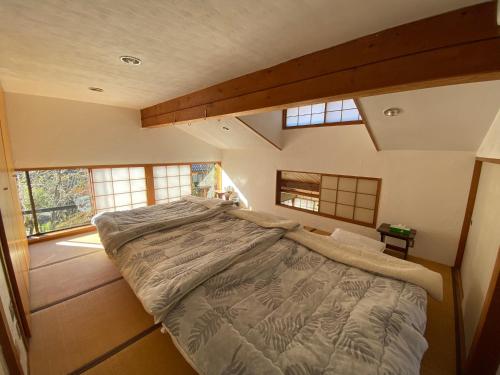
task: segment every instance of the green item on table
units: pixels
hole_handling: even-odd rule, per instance
[[[391,232],[405,235],[409,235],[411,233],[411,229],[410,228],[399,225],[390,225],[389,229],[390,229]]]

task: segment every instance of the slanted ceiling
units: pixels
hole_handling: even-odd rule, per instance
[[[338,44],[391,27],[482,2],[477,0],[380,0],[376,1],[356,0],[313,0],[309,1],[269,0],[235,1],[231,0],[191,1],[140,1],[132,0],[108,1],[96,0],[77,1],[1,0],[0,7],[0,79],[6,91],[55,97],[135,108],[141,108],[248,73],[253,72],[302,55]],[[120,55],[138,56],[143,59],[143,64],[135,67],[122,64],[119,60]],[[89,86],[103,87],[104,92],[97,93],[87,90]]]
[[[236,118],[232,117],[227,117],[219,120],[210,119],[194,122],[189,125],[173,125],[177,128],[189,134],[222,150],[229,149],[243,149],[270,148],[274,148],[268,141],[256,133],[247,125]]]
[[[455,85],[361,98],[360,101],[373,134],[381,150],[423,150],[476,151],[492,123],[500,107],[500,80],[485,82]],[[181,125],[176,126],[205,141],[219,148],[225,149],[263,147],[271,146],[235,118],[227,117],[220,121],[210,120],[194,122],[191,126]],[[242,117],[247,125],[260,126],[266,125],[272,131],[267,135],[282,148],[287,148],[282,135],[285,131],[300,137],[301,132],[318,132],[318,135],[325,136],[318,128],[281,130],[281,110],[254,115]],[[398,117],[388,117],[383,114],[384,109],[398,107],[404,111]],[[341,137],[343,126],[339,126],[332,136]],[[231,129],[228,133],[220,129],[228,124]]]
[[[382,150],[433,150],[476,151],[493,121],[500,106],[500,81],[494,81],[448,86],[368,97],[360,100],[365,111],[374,136]],[[391,107],[398,107],[403,110],[402,114],[396,117],[388,117],[383,114],[384,110]]]

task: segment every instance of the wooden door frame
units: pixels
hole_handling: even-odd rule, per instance
[[[10,254],[8,242],[6,236],[2,213],[0,208],[0,241],[2,249],[2,263],[5,273],[6,280],[9,288],[9,294],[13,304],[16,318],[20,326],[21,334],[25,345],[28,349],[29,339],[31,337],[31,333],[28,320],[26,316],[15,274],[15,272]]]
[[[2,302],[0,300],[0,342],[1,350],[3,354],[9,373],[13,375],[20,375],[24,374],[17,349],[16,348],[9,329]]]
[[[481,172],[483,161],[476,158],[473,171],[468,197],[466,208],[462,225],[461,233],[457,251],[454,266],[455,268],[460,269],[462,262],[466,244],[468,236],[477,193]]]
[[[478,374],[489,375],[494,375],[499,365],[500,357],[500,348],[498,345],[498,339],[500,336],[500,323],[497,322],[500,315],[500,248],[499,246],[493,272],[482,309],[479,321],[474,336],[465,365],[464,373],[468,375]]]
[[[30,335],[29,326],[25,316],[22,304],[18,306],[18,303],[22,303],[18,288],[10,255],[2,217],[0,211],[0,241],[2,249],[0,256],[1,267],[4,273],[9,292],[10,299],[14,310],[16,319],[19,326],[22,338],[27,352],[28,348],[29,338],[26,334]],[[5,310],[2,301],[0,301],[0,342],[1,350],[5,360],[8,370],[10,374],[20,375],[24,374],[20,360],[19,352],[15,344],[9,327],[8,320],[5,311],[9,311],[10,306]]]
[[[496,261],[482,308],[480,317],[468,355],[466,353],[465,347],[464,326],[462,310],[462,302],[463,294],[461,274],[461,267],[469,232],[481,175],[482,164],[485,162],[490,163],[500,164],[500,159],[496,159],[476,157],[475,161],[464,219],[453,271],[453,280],[455,311],[455,323],[457,342],[457,374],[473,375],[478,374],[495,374],[499,365],[498,360],[500,356],[500,348],[497,344],[498,337],[500,337],[500,324],[497,317],[500,316],[500,246],[497,252]]]

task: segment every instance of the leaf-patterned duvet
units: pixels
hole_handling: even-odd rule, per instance
[[[289,375],[320,374],[418,374],[422,356],[427,347],[423,334],[426,321],[426,293],[422,288],[403,282],[372,274],[330,260],[290,240],[282,239],[253,258],[235,264],[207,281],[189,294],[167,316],[163,323],[186,356],[201,374],[285,374]]]
[[[280,228],[268,229],[224,213],[213,217],[145,235],[124,245],[113,258],[147,311],[163,322],[181,351],[197,371],[204,374],[418,374],[421,359],[427,347],[423,334],[426,322],[426,291],[412,284],[377,275],[333,261],[291,240],[282,238],[285,230]]]
[[[284,235],[285,229],[266,229],[248,221],[239,219],[225,213],[200,220],[197,212],[192,222],[188,222],[176,227],[147,234],[129,242],[116,252],[112,251],[108,252],[142,303],[147,312],[154,316],[157,322],[162,321],[174,305],[199,285],[234,264],[267,249]],[[171,207],[176,210],[180,206],[197,204],[178,202]]]

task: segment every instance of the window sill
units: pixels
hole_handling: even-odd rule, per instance
[[[376,223],[367,223],[347,218],[340,217],[327,214],[319,212],[320,211],[314,211],[297,207],[285,205],[286,204],[276,203],[276,206],[278,206],[303,212],[332,219],[340,221],[348,222],[354,224],[363,226],[367,227],[376,228]]]
[[[35,235],[28,237],[28,244],[33,244],[41,242],[48,241],[56,239],[84,233],[93,232],[97,229],[92,225],[85,225],[87,226],[82,226],[75,228],[65,229],[44,234]]]
[[[353,121],[349,121],[330,123],[313,124],[309,125],[305,125],[287,126],[286,124],[282,125],[282,129],[285,130],[299,129],[314,128],[322,127],[339,126],[359,125],[365,123],[361,120],[357,120]]]

